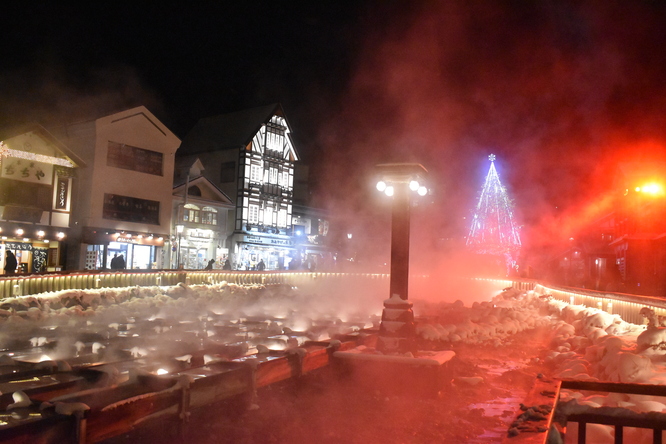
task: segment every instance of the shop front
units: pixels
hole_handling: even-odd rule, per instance
[[[235,234],[233,237],[234,253],[231,259],[232,268],[238,270],[257,270],[258,265],[262,260],[266,270],[284,270],[289,269],[291,261],[297,257],[297,251],[294,247],[294,243],[292,239],[287,236],[275,235]]]
[[[38,229],[33,233],[29,233],[30,229],[1,227],[0,230],[8,235],[1,235],[0,252],[0,268],[4,274],[5,262],[7,251],[11,251],[16,258],[17,264],[16,273],[36,273],[61,270],[61,259],[62,241],[66,236],[64,231],[49,231]]]
[[[222,268],[224,262],[228,257],[228,248],[223,247],[223,242],[219,232],[211,229],[193,228],[184,228],[182,233],[172,238],[173,249],[172,266],[176,269],[178,260],[184,269],[204,269],[212,258],[216,261],[213,268],[217,269]]]
[[[143,233],[102,229],[85,229],[83,235],[82,242],[85,249],[85,269],[163,269],[162,255],[165,236],[151,233]]]

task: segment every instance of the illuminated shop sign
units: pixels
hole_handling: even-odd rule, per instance
[[[15,250],[32,251],[33,249],[33,245],[29,243],[13,242],[5,242],[6,249]]]
[[[244,235],[242,241],[244,242],[253,243],[257,243],[273,245],[282,246],[293,246],[293,241],[289,239],[283,239],[266,237],[250,235]]]
[[[14,157],[4,157],[2,163],[1,177],[16,180],[29,182],[50,184],[52,183],[53,165],[46,163]]]
[[[195,238],[203,240],[208,240],[212,239],[214,233],[210,230],[202,230],[192,229],[187,231],[190,238]]]
[[[59,177],[57,180],[57,192],[56,205],[56,209],[62,210],[67,209],[68,180],[68,179]]]
[[[120,236],[115,239],[115,242],[122,243],[139,244],[143,243],[138,239],[133,237],[132,238],[128,238]]]

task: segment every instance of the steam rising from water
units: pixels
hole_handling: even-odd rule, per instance
[[[614,3],[578,2],[541,2],[530,4],[506,2],[459,2],[455,1],[376,6],[363,25],[367,35],[345,95],[340,100],[340,112],[319,131],[326,158],[322,168],[319,194],[326,198],[341,220],[364,221],[354,229],[364,230],[370,241],[356,247],[368,253],[376,243],[377,227],[390,223],[383,215],[389,211],[375,194],[371,178],[373,164],[395,161],[421,163],[429,170],[433,201],[413,219],[412,260],[420,266],[456,261],[469,225],[469,216],[488,166],[487,154],[496,153],[498,171],[516,204],[515,212],[522,229],[526,256],[576,234],[575,229],[606,212],[615,163],[624,159],[648,160],[664,156],[665,126],[663,112],[665,63],[651,63],[664,56],[666,37],[660,30],[666,14],[664,7],[653,2]]]

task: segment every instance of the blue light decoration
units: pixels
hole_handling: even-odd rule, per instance
[[[514,219],[512,209],[513,205],[506,190],[502,185],[494,164],[496,156],[492,153],[489,157],[491,164],[482,189],[480,197],[475,210],[466,244],[469,249],[476,253],[504,257],[507,268],[507,274],[516,269],[516,263],[521,246],[519,229]]]

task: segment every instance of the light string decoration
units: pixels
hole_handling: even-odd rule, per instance
[[[504,257],[508,273],[515,268],[517,259],[521,246],[521,242],[518,227],[514,219],[512,209],[513,205],[506,190],[502,185],[494,164],[496,158],[493,153],[488,157],[491,163],[474,214],[469,235],[466,242],[467,247],[476,253],[500,256]]]

